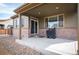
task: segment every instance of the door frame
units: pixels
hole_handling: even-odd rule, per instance
[[[35,35],[39,33],[39,25],[38,18],[32,17],[30,19],[30,33],[31,35]],[[31,33],[31,20],[35,22],[37,22],[37,33]],[[34,25],[35,27],[35,24]],[[35,32],[35,29],[34,30]]]

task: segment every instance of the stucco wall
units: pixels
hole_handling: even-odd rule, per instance
[[[39,20],[39,28],[42,29],[44,28],[44,18],[38,18]]]
[[[64,27],[77,27],[77,12],[72,13],[74,12],[70,13],[65,13],[64,16]]]
[[[44,36],[46,36],[46,29],[43,27],[45,26],[44,23],[44,18],[42,17],[43,18],[39,18],[39,35]]]

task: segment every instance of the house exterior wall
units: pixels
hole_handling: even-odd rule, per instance
[[[21,38],[27,38],[28,36],[28,17],[23,15],[21,15]],[[20,22],[19,17],[18,17],[14,19],[14,24],[13,35],[17,38],[19,39],[20,33],[20,26],[19,28],[20,24],[19,26]]]
[[[76,40],[77,38],[77,13],[73,12],[75,13],[66,13],[64,17],[65,17],[64,22],[64,27],[62,28],[58,28],[56,29],[56,33],[58,38],[63,38]]]
[[[77,27],[77,12],[73,12],[75,13],[65,13],[65,17],[64,15],[65,18],[64,23],[64,27],[68,27],[75,28]]]
[[[29,22],[28,24],[29,20],[29,17],[27,16],[22,16],[21,19],[22,19],[22,23],[23,27],[21,29],[21,34],[22,38],[28,38],[29,37],[28,33],[29,29],[28,25],[29,27]]]
[[[13,36],[19,39],[19,17],[18,17],[14,19],[13,20],[14,25],[13,32]]]
[[[46,36],[46,28],[44,28],[45,24],[44,23],[44,18],[42,17],[43,18],[39,18],[39,35],[44,36]]]
[[[66,39],[76,40],[77,38],[77,29],[75,28],[57,28],[56,30],[56,34],[57,38],[61,38]]]
[[[63,28],[56,28],[56,36],[59,38],[72,39],[73,39],[73,40],[77,38],[77,12],[74,12],[70,13],[64,13],[64,24]],[[40,26],[39,34],[45,36],[46,36],[46,29],[47,31],[46,24],[47,24],[46,21],[44,25],[44,18],[39,18],[39,28]],[[45,27],[45,28],[44,29],[44,27]]]
[[[73,13],[64,13],[64,27],[62,28],[56,28],[56,34],[57,38],[71,39],[73,39],[73,40],[77,38],[77,13],[75,12]],[[30,21],[29,17],[22,15],[21,18],[22,25],[21,30],[21,36],[22,38],[26,38],[30,37],[31,33],[30,32],[31,27],[30,29],[30,22],[28,21]],[[44,19],[44,17],[40,17],[42,18],[38,18],[39,26],[39,33],[38,34],[42,36],[45,36],[46,38],[46,29],[47,31],[46,23]],[[16,29],[15,27],[13,30],[14,35],[18,38],[19,38],[19,29],[18,25]],[[19,19],[20,18],[17,18],[14,20],[18,20],[17,22],[18,22],[17,24],[19,25]],[[17,33],[17,34],[16,35],[16,33]]]

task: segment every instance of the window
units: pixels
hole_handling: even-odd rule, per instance
[[[48,19],[48,28],[52,28],[63,27],[63,15],[56,15],[58,16],[50,17]]]
[[[56,28],[58,24],[57,17],[51,17],[50,19],[49,17],[48,24],[48,28],[54,28],[55,27]]]

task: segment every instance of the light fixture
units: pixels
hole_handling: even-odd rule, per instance
[[[58,8],[60,7],[56,7],[56,10],[60,9]]]
[[[37,13],[40,15],[40,12]]]

